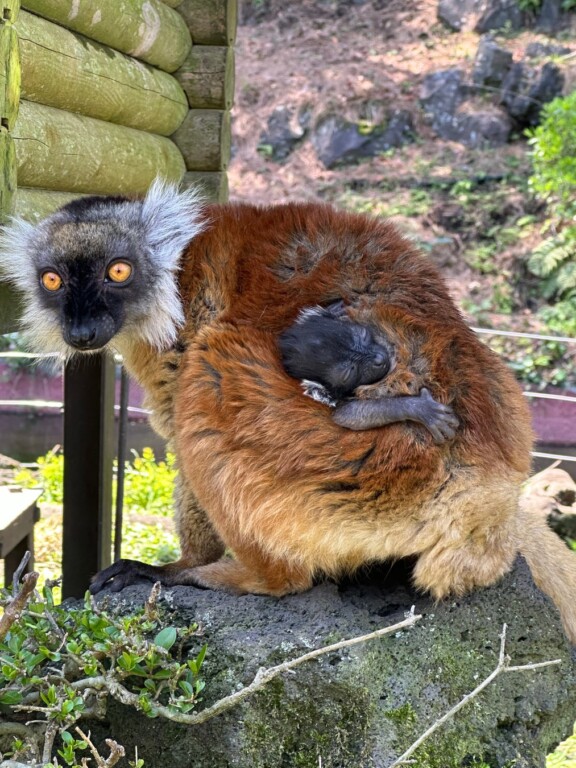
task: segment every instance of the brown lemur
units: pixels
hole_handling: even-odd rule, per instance
[[[292,377],[300,379],[305,394],[334,408],[334,421],[341,426],[357,430],[379,427],[399,421],[408,420],[424,425],[431,433],[436,443],[453,438],[458,422],[450,407],[434,400],[424,387],[417,396],[393,397],[369,400],[352,397],[358,387],[381,381],[394,365],[394,351],[387,339],[374,337],[375,332],[368,326],[352,322],[347,318],[344,302],[340,301],[325,307],[313,307],[302,310],[294,323],[280,335],[279,343],[283,366]]]
[[[202,206],[195,195],[156,182],[144,200],[88,198],[73,202],[35,226],[15,221],[3,232],[1,263],[6,274],[24,294],[24,323],[36,350],[59,350],[67,357],[100,349],[119,350],[130,372],[145,388],[156,428],[174,443],[180,470],[176,512],[183,554],[178,562],[160,568],[123,559],[96,576],[91,589],[120,589],[140,575],[172,584],[276,595],[306,590],[321,575],[336,577],[373,561],[413,556],[415,585],[438,598],[494,583],[510,569],[518,550],[524,555],[537,582],[558,606],[568,637],[576,643],[576,558],[541,518],[519,506],[520,487],[530,471],[532,435],[527,404],[510,371],[466,326],[435,267],[389,223],[311,203],[258,207],[246,204]],[[437,444],[426,427],[408,420],[358,431],[335,424],[332,408],[303,395],[299,382],[284,371],[277,340],[306,307],[329,304],[343,299],[349,320],[374,329],[394,347],[395,365],[382,380],[356,388],[355,397],[376,401],[395,396],[415,396],[425,387],[437,403],[449,405],[459,422],[453,438]],[[225,545],[235,558],[223,557]]]

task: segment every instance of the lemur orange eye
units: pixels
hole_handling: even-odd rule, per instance
[[[60,276],[56,273],[52,271],[45,271],[41,276],[41,282],[44,288],[49,291],[54,292],[60,289],[62,285],[62,280]]]
[[[131,265],[125,262],[119,261],[113,263],[108,269],[108,276],[113,282],[122,283],[128,280],[132,273],[132,269]]]

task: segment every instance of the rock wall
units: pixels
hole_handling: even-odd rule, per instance
[[[352,768],[386,768],[429,726],[474,687],[496,667],[502,623],[509,624],[507,651],[514,665],[560,658],[563,664],[537,671],[503,674],[417,752],[418,768],[452,768],[479,765],[543,768],[546,754],[569,733],[576,715],[576,654],[566,643],[554,608],[536,588],[522,560],[500,584],[462,599],[435,604],[411,591],[405,568],[384,569],[345,585],[323,584],[304,594],[277,599],[254,596],[237,597],[180,586],[167,594],[180,622],[201,621],[208,649],[204,670],[207,682],[204,706],[251,682],[259,667],[269,667],[335,641],[369,632],[402,619],[412,604],[425,616],[414,628],[319,658],[276,680],[236,708],[200,726],[181,726],[161,720],[150,720],[117,704],[109,706],[107,723],[90,723],[94,734],[113,737],[126,746],[129,756],[136,744],[147,768]],[[126,589],[118,599],[129,605],[143,601],[149,593],[148,585]]]

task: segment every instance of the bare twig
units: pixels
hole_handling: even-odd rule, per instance
[[[14,585],[12,598],[4,608],[4,612],[0,618],[0,641],[4,638],[15,621],[19,619],[28,601],[34,592],[39,576],[37,572],[31,572],[21,577],[21,588],[19,585],[21,575],[25,568],[31,555],[27,552],[18,567],[14,575]]]
[[[125,748],[112,739],[106,739],[105,742],[110,750],[110,754],[108,758],[103,758],[100,754],[90,738],[90,732],[87,736],[78,726],[74,726],[76,731],[87,744],[94,757],[98,768],[112,768],[121,758],[125,756]]]
[[[54,721],[51,721],[47,723],[44,739],[44,743],[42,757],[42,763],[45,764],[50,762],[54,740],[58,732],[58,727]]]
[[[528,671],[562,663],[560,659],[537,663],[514,666],[509,665],[510,658],[506,656],[505,649],[507,624],[504,624],[502,630],[499,657],[497,665],[493,671],[472,691],[464,696],[458,703],[435,722],[398,758],[388,767],[391,768],[412,762],[408,759],[420,745],[470,701],[474,698],[497,677],[504,672]]]
[[[20,563],[16,569],[13,575],[13,597],[18,591],[19,583],[24,572],[29,562],[31,557],[31,551],[26,551]]]
[[[145,614],[147,619],[152,621],[156,619],[158,615],[158,609],[157,604],[161,591],[161,582],[158,581],[153,584],[150,594],[145,605]]]

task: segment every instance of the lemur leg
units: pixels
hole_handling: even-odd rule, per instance
[[[109,585],[113,591],[118,591],[131,584],[147,579],[160,582],[167,586],[190,582],[182,582],[179,577],[189,569],[216,561],[224,554],[224,546],[193,493],[179,475],[176,482],[174,497],[176,526],[179,534],[182,552],[178,561],[161,566],[153,566],[135,560],[121,559],[97,574],[89,587],[93,595]]]
[[[518,539],[516,533],[518,506],[518,494],[512,483],[503,482],[501,488],[487,487],[484,494],[480,494],[477,488],[469,489],[446,500],[451,511],[429,522],[431,538],[434,543],[421,553],[414,568],[413,579],[416,586],[431,593],[434,598],[441,599],[451,594],[460,596],[476,588],[491,585],[511,569],[518,550]],[[466,520],[466,525],[460,529],[458,520]],[[433,528],[437,524],[438,536],[434,537]]]
[[[305,591],[313,586],[313,575],[309,570],[293,562],[273,560],[255,548],[236,547],[234,559],[230,557],[223,558],[216,562],[201,566],[179,575],[186,578],[186,582],[202,588],[223,590],[235,594],[253,593],[276,596]]]

